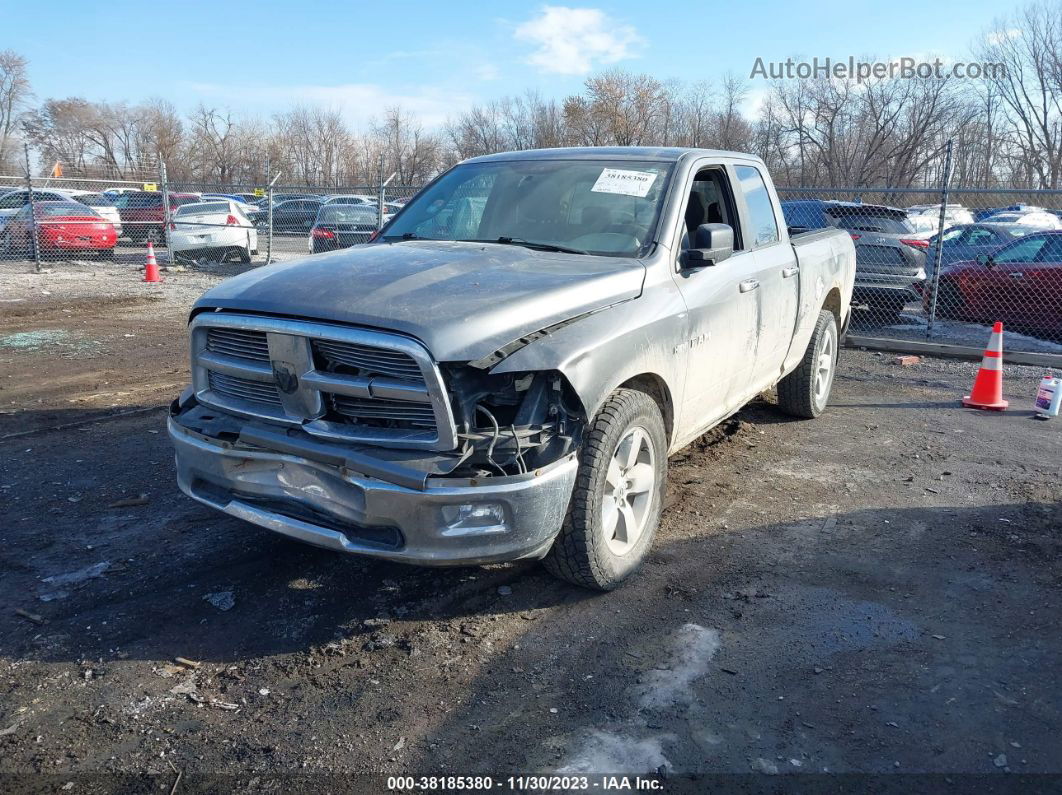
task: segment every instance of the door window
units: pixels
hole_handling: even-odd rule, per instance
[[[697,228],[705,223],[721,223],[729,225],[733,229],[735,238],[734,247],[735,251],[741,249],[740,230],[733,207],[732,193],[725,173],[720,167],[699,171],[692,184],[684,216],[685,233],[682,240],[681,248],[688,249],[693,245]]]
[[[1046,238],[1045,244],[1038,254],[1036,262],[1040,263],[1062,263],[1062,235],[1054,235]]]
[[[1012,263],[1033,262],[1047,243],[1046,236],[1030,236],[1010,246],[993,256],[993,260],[998,263]]]
[[[778,228],[772,200],[759,170],[753,167],[738,165],[735,169],[749,212],[749,223],[752,230],[752,248],[758,247],[777,242],[779,238]]]

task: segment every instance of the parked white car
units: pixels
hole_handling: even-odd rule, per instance
[[[1007,212],[998,213],[983,219],[980,223],[1010,223],[1052,230],[1062,229],[1062,219],[1050,212],[1035,210]]]
[[[257,254],[258,238],[254,225],[240,207],[241,203],[229,200],[193,203],[180,206],[172,217],[169,241],[172,253],[196,257],[201,256],[222,260],[234,252],[242,263],[250,263],[252,254]]]
[[[907,208],[907,216],[919,231],[930,226],[936,232],[939,224],[940,204],[915,205]],[[945,206],[944,228],[948,228],[956,225],[971,224],[975,222],[973,214],[961,204],[949,204]]]

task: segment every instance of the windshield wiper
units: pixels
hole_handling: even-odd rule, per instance
[[[422,237],[412,232],[405,232],[399,236],[391,235],[383,236],[382,240],[400,240],[404,241],[411,240],[434,240],[434,238],[428,238]]]
[[[550,243],[529,241],[521,238],[503,236],[494,239],[471,240],[467,242],[490,243],[494,243],[506,245],[515,245],[525,247],[536,250],[584,255],[589,255],[588,251],[580,249],[562,246]]]

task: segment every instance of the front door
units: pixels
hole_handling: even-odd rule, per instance
[[[756,283],[760,265],[754,252],[743,248],[733,194],[727,174],[721,166],[698,171],[690,187],[681,245],[682,251],[689,248],[701,223],[727,223],[735,230],[735,252],[728,258],[712,266],[690,267],[680,252],[676,281],[688,311],[685,339],[678,344],[675,353],[685,359],[687,376],[682,407],[682,427],[703,429],[740,407],[751,385],[758,334],[758,299]]]

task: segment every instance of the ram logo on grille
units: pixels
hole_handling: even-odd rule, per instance
[[[299,380],[293,365],[284,362],[274,361],[272,365],[274,380],[278,388],[285,394],[293,394],[297,391],[299,384]]]

